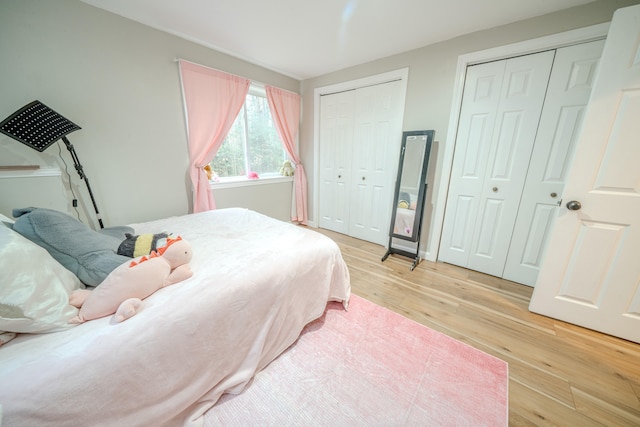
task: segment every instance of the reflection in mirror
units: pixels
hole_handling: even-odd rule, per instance
[[[426,135],[409,135],[406,139],[402,164],[400,166],[401,173],[400,180],[400,184],[398,196],[398,202],[395,206],[396,211],[393,234],[405,237],[413,237],[416,226],[416,209],[420,187],[422,169],[426,147],[427,139]]]
[[[434,134],[433,130],[419,131],[404,132],[402,141],[398,173],[396,181],[393,212],[391,222],[389,243],[387,252],[382,259],[383,262],[390,254],[395,253],[414,258],[414,263],[410,270],[413,270],[419,261],[419,244],[424,204],[427,186],[426,181],[430,150]],[[394,238],[417,243],[415,254],[406,250],[394,248],[392,244]]]

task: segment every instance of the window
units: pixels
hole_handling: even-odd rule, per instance
[[[273,122],[265,92],[263,88],[252,85],[243,106],[230,131],[211,163],[211,167],[214,173],[224,181],[224,178],[246,177],[248,172],[255,172],[261,177],[280,176],[279,169],[287,158],[286,153],[279,138]]]

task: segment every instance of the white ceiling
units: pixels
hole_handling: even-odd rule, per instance
[[[295,78],[302,80],[449,39],[465,34],[588,3],[595,0],[179,0],[82,0],[86,3]]]

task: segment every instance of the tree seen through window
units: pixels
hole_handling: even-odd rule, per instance
[[[211,163],[212,170],[220,177],[231,177],[246,176],[248,172],[256,172],[260,176],[279,173],[279,169],[286,158],[286,154],[283,148],[274,125],[266,97],[253,93],[249,93],[241,110],[225,140]]]

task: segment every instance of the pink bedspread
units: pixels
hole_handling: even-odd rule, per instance
[[[54,425],[58,426],[113,425],[126,426],[201,425],[203,413],[225,393],[236,393],[242,390],[254,375],[294,342],[306,324],[322,315],[327,301],[348,301],[350,293],[349,273],[336,244],[321,234],[242,209],[226,209],[133,225],[137,233],[166,231],[186,238],[194,247],[193,278],[161,290],[144,300],[140,313],[118,325],[109,317],[90,321],[66,331],[39,335],[22,335],[0,348],[0,403],[3,412],[2,425]]]

